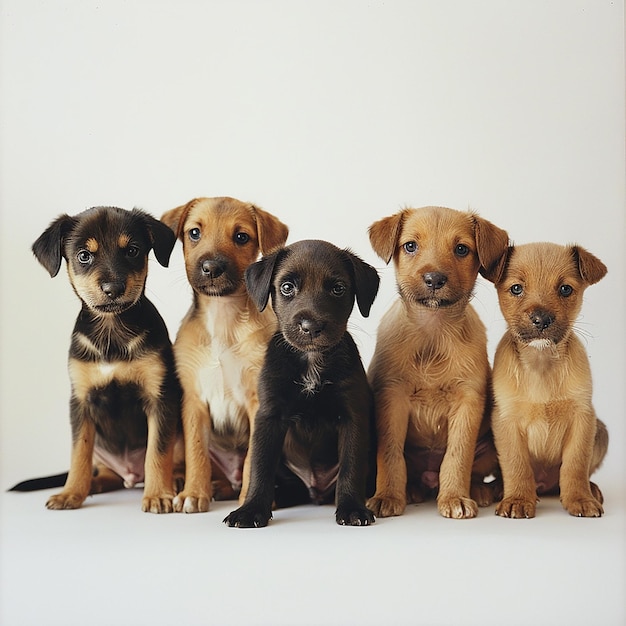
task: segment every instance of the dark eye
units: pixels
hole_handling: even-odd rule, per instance
[[[465,257],[469,254],[470,250],[470,249],[467,245],[463,244],[457,244],[455,248],[455,254],[459,257]]]
[[[127,247],[126,252],[127,257],[131,258],[135,258],[137,257],[139,253],[139,249],[136,245],[131,245]]]
[[[340,297],[344,295],[346,291],[346,286],[342,283],[337,283],[332,287],[331,292],[333,296]]]
[[[80,264],[86,265],[91,263],[93,259],[93,254],[86,250],[80,250],[77,255],[77,258]]]
[[[510,293],[515,296],[519,296],[523,293],[524,289],[522,285],[520,284],[515,284],[510,287]]]
[[[414,241],[408,241],[410,242],[406,242],[403,246],[404,250],[409,254],[415,254],[418,248],[417,243]]]
[[[296,288],[292,282],[286,281],[280,285],[280,291],[282,295],[288,298],[293,296],[295,294]]]
[[[565,285],[561,285],[559,289],[559,293],[562,297],[566,297],[566,298],[572,295],[573,291],[573,289],[570,285],[564,284]]]
[[[250,237],[247,233],[243,232],[239,232],[235,234],[234,239],[235,243],[239,245],[243,245],[247,243],[250,239]]]
[[[190,240],[195,242],[199,240],[201,236],[201,232],[199,228],[191,228],[188,234]]]

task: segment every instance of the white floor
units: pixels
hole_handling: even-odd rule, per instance
[[[576,519],[565,514],[556,498],[543,499],[534,520],[506,520],[495,517],[492,508],[481,510],[479,518],[469,521],[446,520],[438,516],[433,503],[410,507],[403,517],[379,520],[371,528],[344,528],[334,524],[332,507],[305,506],[276,512],[269,528],[251,530],[229,529],[220,522],[235,503],[216,503],[208,514],[159,516],[141,513],[139,489],[91,497],[81,511],[53,512],[43,508],[48,493],[2,493],[2,566],[0,623],[6,626],[138,625],[251,624],[394,624],[621,625],[626,623],[625,586],[626,500],[622,483],[603,483],[601,471],[597,477],[606,497],[606,516],[599,519]]]

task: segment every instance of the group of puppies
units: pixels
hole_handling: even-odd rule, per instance
[[[350,251],[316,239],[287,244],[288,228],[278,218],[251,204],[225,197],[195,199],[162,215],[161,222],[141,211],[98,206],[74,216],[60,215],[33,244],[33,253],[53,277],[65,259],[72,285],[82,304],[70,346],[72,457],[63,490],[46,502],[49,509],[78,509],[88,495],[144,482],[142,510],[158,513],[208,511],[212,499],[239,499],[240,506],[223,520],[229,527],[266,527],[274,509],[306,502],[335,503],[337,524],[367,526],[380,517],[402,514],[407,504],[436,496],[439,514],[452,518],[474,518],[478,507],[498,502],[495,513],[505,517],[534,517],[538,494],[559,494],[564,507],[572,516],[602,516],[602,492],[589,478],[602,462],[609,442],[606,428],[593,412],[589,361],[574,329],[585,288],[605,276],[605,264],[581,247],[542,243],[511,246],[506,232],[476,214],[438,207],[406,209],[370,225],[371,247],[387,263],[393,261],[399,297],[380,321],[375,351],[367,375],[347,326],[355,301],[362,316],[368,316],[380,285],[377,271]],[[164,322],[144,293],[149,250],[166,267],[177,238],[181,240],[193,301],[172,347]],[[494,283],[508,328],[497,349],[492,372],[488,359],[486,329],[470,303],[478,273]],[[19,490],[43,486],[36,479],[15,487]]]

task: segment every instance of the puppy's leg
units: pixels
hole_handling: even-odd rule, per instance
[[[595,444],[595,432],[597,428],[595,415],[592,410],[586,414],[572,416],[572,428],[565,442],[559,480],[561,504],[572,515],[579,517],[599,517],[604,513],[601,501],[592,494],[591,485],[589,479]]]
[[[211,426],[209,410],[206,404],[196,395],[185,389],[183,396],[182,409],[182,420],[184,437],[186,474],[184,488],[174,499],[174,511],[189,513],[205,512],[209,510],[209,504],[212,496],[211,489],[211,466],[209,454],[209,445]]]
[[[600,466],[606,454],[608,447],[609,438],[607,429],[604,423],[600,420],[596,418],[596,430],[590,474],[593,474]],[[591,491],[593,496],[602,504],[604,501],[603,495],[599,487],[595,483],[590,482]]]
[[[80,410],[75,404],[74,398],[72,404],[72,448],[70,469],[66,483],[61,493],[51,496],[45,506],[52,510],[75,509],[80,507],[90,492],[93,466],[93,453],[95,437],[95,428],[92,422],[82,414],[79,418],[77,414]]]
[[[258,412],[259,406],[258,396],[255,389],[252,396],[247,403],[247,410],[249,418],[249,428],[250,432],[249,439],[250,443],[252,440],[255,423],[255,419]],[[242,504],[245,500],[249,486],[251,469],[250,464],[250,455],[248,452],[244,460],[242,475],[242,483],[239,498],[239,503]]]
[[[367,506],[376,516],[383,517],[400,515],[404,512],[406,504],[407,469],[404,454],[404,447],[407,435],[409,420],[409,411],[410,407],[408,394],[401,388],[381,389],[376,395],[377,460],[376,492],[367,502]]]

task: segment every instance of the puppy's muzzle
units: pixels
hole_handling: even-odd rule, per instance
[[[541,309],[537,309],[529,313],[530,320],[534,327],[540,332],[545,330],[551,326],[554,321],[554,317],[550,313],[546,311]]]
[[[110,300],[114,300],[118,298],[125,293],[126,288],[126,284],[121,281],[109,281],[103,282],[100,286],[102,291]]]
[[[320,321],[304,317],[306,318],[301,319],[298,324],[300,332],[306,340],[313,340],[317,338],[321,335],[325,328],[326,324]]]
[[[217,259],[206,259],[202,261],[200,268],[204,276],[211,279],[216,279],[223,275],[226,269],[226,264],[223,260]]]
[[[430,289],[434,291],[438,290],[445,286],[448,280],[447,276],[445,274],[438,272],[428,272],[423,275],[423,280],[426,286]]]

